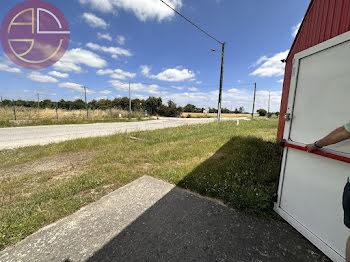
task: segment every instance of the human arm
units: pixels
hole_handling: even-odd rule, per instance
[[[338,143],[347,139],[350,139],[350,133],[344,126],[339,128],[338,128],[333,131],[325,137],[320,140],[317,141],[317,145],[320,147],[328,146],[334,144]],[[313,144],[308,144],[307,146],[308,152],[312,152],[318,150],[318,148]]]

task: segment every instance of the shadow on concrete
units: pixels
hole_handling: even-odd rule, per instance
[[[92,256],[88,261],[92,262],[99,261],[206,261],[289,261],[293,262],[298,261],[331,261],[319,251],[308,241],[288,225],[274,220],[259,219],[252,216],[248,216],[228,208],[218,202],[201,197],[183,189],[175,188],[145,212]],[[240,193],[243,203],[246,197],[250,198],[249,203],[243,204],[245,208],[253,204],[254,198],[243,191],[264,181],[272,187],[278,174],[267,171],[271,164],[271,157],[276,157],[269,149],[277,145],[265,142],[259,139],[235,137],[209,159],[200,165],[183,180],[179,184],[189,189],[200,188],[199,192],[206,195],[224,198],[228,195]],[[232,176],[238,172],[247,172],[239,182],[235,181],[240,176]],[[217,184],[219,175],[228,176],[220,181],[227,181],[223,184]],[[271,203],[267,202],[264,208],[271,208]],[[248,165],[253,165],[252,170],[245,170]],[[231,187],[223,187],[230,183],[236,185]],[[237,191],[240,185],[242,191]],[[203,183],[199,187],[197,183]],[[221,193],[217,194],[217,188]],[[269,188],[268,193],[273,189]]]

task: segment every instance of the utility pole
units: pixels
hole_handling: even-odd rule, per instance
[[[256,94],[257,85],[255,81],[254,95],[253,104],[253,106],[251,118],[253,119],[254,117],[255,108]]]
[[[38,92],[37,94],[38,107],[38,111],[40,108],[40,95]]]
[[[89,117],[88,112],[87,97],[87,87],[85,86],[83,86],[85,94],[85,104],[86,110],[87,120]]]
[[[219,96],[218,109],[217,122],[219,123],[221,119],[221,115],[222,101],[222,96],[223,82],[224,64],[224,60],[225,44],[227,43],[223,42],[222,45],[222,53],[221,66],[220,83]]]
[[[56,102],[56,118],[58,121],[58,102]]]
[[[219,122],[221,118],[222,95],[223,76],[224,66],[224,58],[225,42],[220,41],[206,31],[204,30],[196,24],[192,22],[192,21],[176,10],[171,6],[163,0],[160,0],[160,1],[171,9],[189,23],[197,29],[209,37],[214,40],[218,43],[222,45],[222,57],[221,66],[220,85],[219,95],[218,108],[218,112],[217,121]],[[212,49],[212,51],[217,51],[214,49]]]
[[[16,122],[16,105],[14,100],[12,100],[13,105],[13,109],[14,119]]]
[[[268,110],[268,119],[270,116],[270,104],[271,96],[271,92],[269,92],[269,97]]]
[[[130,116],[132,108],[131,101],[131,84],[129,81],[129,116]]]

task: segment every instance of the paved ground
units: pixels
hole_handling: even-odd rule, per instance
[[[175,127],[188,124],[196,124],[213,122],[216,119],[197,119],[175,118],[161,118],[160,120],[137,122],[111,123],[86,124],[82,125],[67,125],[45,126],[26,127],[4,128],[0,128],[0,150],[36,145],[44,145],[55,142],[60,142],[72,139],[91,137],[103,136],[126,132],[150,130],[172,127]]]
[[[194,261],[207,262],[217,261],[256,262],[273,261],[296,262],[330,261],[319,251],[298,233],[285,223],[251,218],[234,211],[217,202],[200,197],[194,194],[157,179],[145,176],[95,202],[72,215],[44,228],[13,247],[8,248],[0,252],[0,261],[12,262],[25,261],[45,262],[49,261],[66,262],[86,261],[90,262],[101,261],[182,261]]]

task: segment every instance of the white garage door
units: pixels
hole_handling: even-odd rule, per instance
[[[312,143],[350,120],[350,34],[349,32],[300,53],[294,57],[292,80],[288,106],[288,112],[291,116],[291,120],[286,122],[284,138],[291,147],[285,147],[282,163],[278,199],[275,210],[334,261],[345,261],[345,246],[350,230],[343,225],[342,194],[347,179],[350,175],[350,141],[346,141],[323,150],[320,155],[303,152],[305,144]]]

